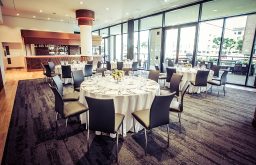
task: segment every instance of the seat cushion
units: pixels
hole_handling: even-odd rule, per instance
[[[170,89],[166,88],[165,89],[161,89],[160,91],[160,95],[167,95],[171,94]]]
[[[76,87],[75,89],[74,87],[74,90],[80,92],[80,87]]]
[[[115,115],[115,132],[117,132],[119,128],[122,123],[125,116],[125,115],[117,113]]]
[[[77,102],[72,102],[65,104],[64,105],[64,116],[65,118],[76,115],[80,114],[88,110],[88,109],[89,108],[84,105],[76,101]]]
[[[170,111],[175,112],[180,112],[180,105],[179,101],[178,101],[175,99],[173,99],[170,105]]]
[[[208,84],[220,86],[220,84],[221,86],[220,81],[216,80],[212,80],[207,82],[210,83]]]
[[[150,122],[150,110],[141,110],[139,111],[133,112],[132,114],[135,119],[143,126],[146,128],[149,128]]]
[[[79,92],[69,92],[71,93],[64,94],[63,97],[63,101],[77,101],[79,98]]]

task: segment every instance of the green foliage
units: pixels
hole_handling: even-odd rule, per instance
[[[234,39],[230,38],[224,38],[223,43],[223,50],[227,50],[228,52],[232,51],[230,50],[236,46],[236,41]],[[217,48],[220,46],[221,41],[221,37],[218,37],[213,39],[213,43],[216,44],[212,47]]]
[[[243,40],[239,40],[237,41],[237,45],[236,49],[240,51],[241,53],[243,45]]]

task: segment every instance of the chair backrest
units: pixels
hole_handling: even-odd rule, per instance
[[[100,62],[99,60],[97,63],[97,68],[101,68],[102,64],[101,60]]]
[[[180,107],[180,112],[184,111],[183,110],[183,103],[184,97],[186,93],[190,86],[190,83],[187,81],[183,87],[181,92],[181,96]]]
[[[117,62],[117,68],[118,70],[122,70],[123,68],[123,62]]]
[[[163,71],[165,74],[166,72],[166,68],[167,68],[165,63],[162,63]]]
[[[92,71],[93,67],[92,64],[86,64],[84,68],[84,75],[85,77],[92,76]]]
[[[123,68],[124,74],[127,76],[129,76],[129,71],[132,71],[132,68]]]
[[[220,66],[214,65],[211,67],[211,71],[212,69],[214,71],[214,75],[212,76],[219,77],[219,74]]]
[[[172,60],[168,60],[168,67],[174,67],[174,64]]]
[[[166,69],[167,73],[166,82],[170,82],[170,80],[173,74],[176,73],[176,68],[167,67]]]
[[[93,65],[93,61],[87,61],[87,64]]]
[[[150,70],[149,72],[148,79],[154,80],[154,81],[158,82],[160,72],[159,74],[159,71],[155,70]]]
[[[55,111],[62,115],[63,118],[64,116],[64,111],[63,113],[64,107],[64,103],[62,97],[58,91],[56,87],[54,87],[49,84],[49,85],[53,92],[55,97]]]
[[[182,79],[183,75],[178,74],[174,73],[171,78],[170,83],[170,91],[171,93],[175,92],[178,97],[179,95],[179,89],[180,83]]]
[[[225,85],[227,81],[228,70],[224,70],[224,71],[221,76],[221,85]]]
[[[110,61],[106,61],[107,69],[107,70],[111,70],[111,65]]]
[[[242,64],[235,64],[234,69],[234,71],[236,71],[240,72],[242,69]]]
[[[197,86],[207,86],[207,81],[209,73],[209,70],[198,70],[196,75],[195,84]]]
[[[95,131],[100,131],[108,133],[115,133],[115,112],[114,103],[113,99],[97,99],[85,96],[89,109],[89,129]]]
[[[160,70],[158,65],[155,65],[155,70],[159,70],[158,71]]]
[[[58,75],[57,75],[53,77],[53,81],[55,85],[55,86],[62,97],[63,95],[63,86],[62,81]]]
[[[152,128],[167,124],[169,124],[169,110],[170,104],[175,94],[176,93],[173,93],[169,95],[165,95],[155,96],[155,97],[151,106],[150,111],[150,120],[149,127]]]
[[[132,65],[132,71],[137,71],[138,69],[138,62],[133,62]]]
[[[45,73],[47,77],[51,77],[52,72],[49,65],[47,63],[45,66],[44,64],[45,72]]]
[[[52,73],[53,72],[55,71],[55,64],[54,63],[50,61],[49,63],[48,61],[48,64]]]
[[[72,71],[73,82],[74,88],[80,87],[81,83],[84,81],[84,77],[83,72],[82,70],[75,70],[77,71]]]
[[[69,65],[61,65],[62,74],[62,78],[71,78],[71,66]]]

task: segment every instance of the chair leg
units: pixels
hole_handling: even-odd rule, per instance
[[[118,139],[119,135],[117,131],[116,136],[116,161],[118,164],[118,141],[119,137]]]
[[[182,114],[178,113],[179,121],[180,124],[181,122],[181,115]]]
[[[226,92],[225,89],[225,84],[223,87],[224,97]]]
[[[144,128],[145,141],[145,145],[144,152],[145,150],[145,155],[147,155],[147,132],[146,128]]]
[[[217,86],[218,92],[218,97],[219,95],[219,86]]]
[[[56,118],[55,122],[56,126],[56,131],[55,132],[57,138],[58,125],[57,121],[58,119],[58,112],[56,112]]]
[[[124,138],[124,135],[123,132],[124,134],[123,129],[123,121],[122,123],[122,138]]]
[[[167,132],[168,140],[167,143],[168,141],[167,147],[169,147],[169,124],[167,124]]]

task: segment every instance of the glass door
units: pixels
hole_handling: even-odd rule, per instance
[[[194,53],[195,35],[196,28],[193,24],[193,26],[177,26],[173,28],[170,28],[166,30],[165,47],[165,64],[166,62],[169,67],[172,63],[180,64],[187,63],[192,63],[193,51]]]

